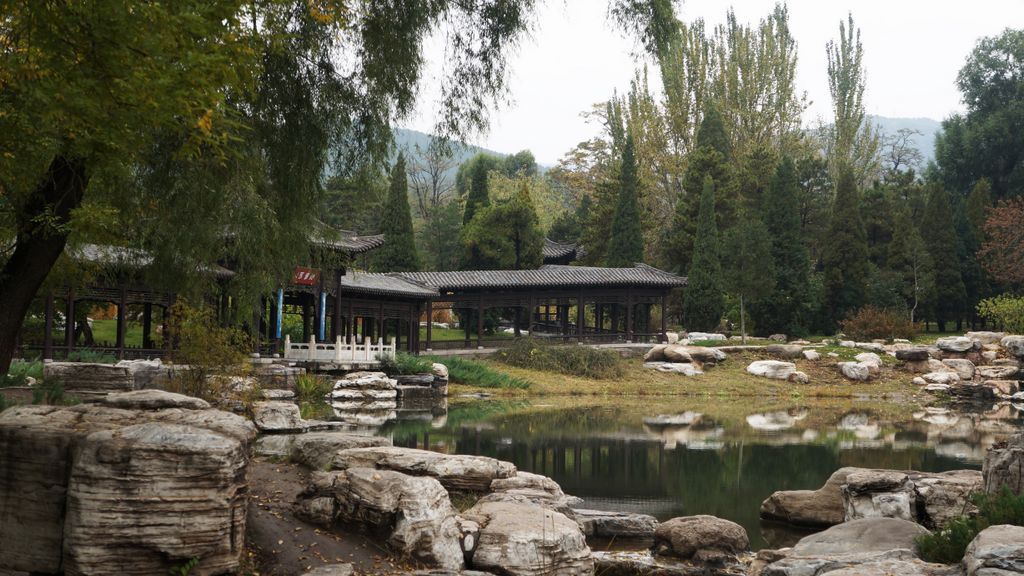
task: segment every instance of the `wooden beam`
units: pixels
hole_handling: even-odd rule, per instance
[[[432,329],[433,301],[429,300],[427,302],[427,315],[426,338],[426,350],[431,352],[432,348]]]

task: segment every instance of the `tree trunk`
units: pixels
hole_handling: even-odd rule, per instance
[[[747,344],[747,335],[745,327],[745,314],[744,299],[742,295],[740,297],[741,328],[742,342],[743,346]]]
[[[88,180],[84,165],[79,161],[59,156],[52,161],[42,182],[38,184],[16,215],[17,234],[14,252],[0,270],[0,339],[0,375],[7,373],[16,348],[16,340],[33,299],[65,247],[69,231],[68,226],[72,210],[80,205]]]

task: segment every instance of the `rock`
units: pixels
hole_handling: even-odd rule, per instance
[[[299,406],[293,402],[281,401],[261,401],[253,403],[253,420],[258,430],[266,432],[300,432],[306,429],[307,425],[301,417]]]
[[[797,371],[790,375],[788,381],[803,384],[809,383],[810,379],[809,375],[801,371]]]
[[[685,376],[690,376],[703,375],[702,371],[698,369],[696,365],[687,363],[680,363],[667,362],[661,363],[655,369],[662,372],[681,374]]]
[[[811,361],[817,361],[821,359],[821,355],[819,352],[812,350],[804,350],[802,353],[804,359]]]
[[[300,494],[297,514],[310,521],[322,524],[328,520],[358,527],[369,532],[385,536],[388,544],[412,560],[443,568],[460,569],[464,566],[460,527],[447,493],[435,478],[410,476],[399,472],[366,468],[351,468],[341,472],[314,472],[309,486]]]
[[[753,414],[746,417],[746,423],[756,430],[774,431],[783,430],[791,428],[795,425],[797,421],[801,420],[807,416],[807,411],[779,411],[767,413]]]
[[[981,489],[983,482],[982,472],[974,470],[956,470],[939,473],[911,473],[910,477],[913,483],[918,507],[918,522],[930,529],[941,529],[951,520],[960,516],[974,513],[976,509],[970,502],[971,495]]]
[[[928,349],[926,347],[918,346],[895,350],[896,359],[905,362],[918,362],[927,361],[930,357]]]
[[[1003,486],[1009,487],[1010,491],[1017,495],[1024,494],[1024,432],[1011,438],[1004,444],[994,445],[986,454],[983,465],[984,489],[985,493],[992,494],[998,493]]]
[[[422,374],[415,374],[397,375],[394,379],[397,387],[406,386],[431,387],[435,378],[434,373],[424,373]]]
[[[725,352],[716,348],[711,347],[693,346],[689,346],[684,349],[691,357],[694,361],[709,365],[715,365],[726,360],[727,356]]]
[[[955,337],[947,337],[938,339],[935,344],[938,348],[944,352],[962,353],[981,348],[980,344],[969,338],[961,336]]]
[[[1021,360],[1024,360],[1024,336],[1012,335],[1003,338],[1000,343],[1002,347],[1006,349],[1009,354]]]
[[[687,351],[688,347],[680,345],[673,345],[667,346],[662,350],[663,357],[667,360],[674,363],[688,363],[693,361],[693,359]]]
[[[499,502],[528,503],[541,506],[561,513],[571,518],[575,517],[572,507],[578,505],[583,502],[578,498],[566,495],[555,481],[545,476],[519,471],[513,477],[494,479],[490,485],[491,493],[480,498],[477,502]]]
[[[129,367],[97,363],[61,362],[45,362],[43,366],[43,380],[49,384],[59,384],[63,389],[65,394],[81,397],[104,395],[111,392],[126,392],[134,389],[134,380]]]
[[[960,378],[958,374],[954,372],[933,372],[924,374],[920,377],[925,383],[932,384],[941,384],[951,386],[960,383]]]
[[[725,335],[718,333],[689,332],[687,337],[691,342],[708,341],[717,341],[726,340]]]
[[[847,475],[846,481],[841,490],[846,512],[845,517],[847,521],[865,518],[896,518],[909,521],[917,521],[916,499],[913,484],[906,473],[890,470],[880,470],[860,469]]]
[[[853,348],[857,347],[857,343],[853,341],[846,340],[842,340],[837,344],[841,347],[848,348]]]
[[[482,456],[452,455],[416,449],[396,447],[371,447],[344,450],[337,452],[333,464],[335,469],[362,468],[373,468],[393,470],[417,476],[430,476],[438,479],[446,489],[457,491],[487,492],[494,479],[507,478],[516,475],[516,467],[510,463]]]
[[[447,379],[449,378],[449,370],[445,364],[434,362],[436,363],[432,363],[431,372],[436,378]]]
[[[167,367],[163,365],[161,360],[159,358],[150,360],[122,360],[113,365],[116,367],[127,368],[132,380],[132,388],[137,389],[147,389],[156,388],[162,385],[168,381],[170,372]]]
[[[594,552],[595,574],[602,576],[701,576],[706,573],[715,574],[729,574],[729,572],[709,571],[692,563],[664,556],[655,556],[648,550],[638,551],[623,550],[619,551],[608,551]],[[737,574],[742,572],[735,570]]]
[[[879,343],[873,342],[857,342],[855,345],[856,348],[879,354],[884,353],[885,349],[883,345]]]
[[[802,539],[792,548],[791,557],[833,557],[858,554],[875,553],[883,553],[898,549],[914,550],[914,540],[917,536],[930,533],[927,529],[913,522],[894,518],[866,518],[847,521]]]
[[[787,341],[787,336],[784,334],[779,333],[768,336],[768,340],[784,343]]]
[[[1021,368],[1021,362],[1015,359],[1005,358],[1000,358],[991,362],[992,365],[999,366],[1012,366],[1016,368]]]
[[[291,400],[295,398],[295,392],[291,390],[277,389],[265,389],[261,391],[264,399],[269,400]]]
[[[335,455],[338,451],[354,448],[388,446],[392,444],[387,438],[375,436],[361,435],[343,432],[311,432],[295,436],[290,459],[313,470],[325,470],[331,467]]]
[[[99,399],[97,403],[116,408],[142,410],[154,410],[168,408],[179,408],[191,410],[205,410],[211,407],[209,403],[199,398],[158,390],[140,390],[131,392],[111,393]]]
[[[1012,396],[1019,391],[1019,384],[1017,380],[985,380],[982,385],[986,387],[990,388],[1004,396]]]
[[[277,460],[287,460],[291,457],[295,439],[298,435],[284,434],[266,434],[258,437],[254,445],[254,454],[264,457]]]
[[[996,525],[987,528],[980,532],[968,546],[962,562],[967,576],[999,576],[1024,573],[1024,527],[1009,525]]]
[[[803,348],[798,345],[774,344],[766,347],[765,350],[769,355],[779,358],[786,359],[800,359],[803,355]]]
[[[1007,336],[1005,332],[977,331],[965,333],[965,337],[983,345],[988,344],[999,343],[1003,338]]]
[[[961,380],[969,381],[974,378],[975,370],[975,364],[969,360],[963,359],[942,359],[943,364],[955,371]]]
[[[772,360],[759,360],[751,363],[746,370],[750,374],[778,380],[786,380],[797,371],[794,363]]]
[[[838,358],[839,356],[839,354],[834,352],[828,352],[826,355],[830,358]]]
[[[883,365],[882,360],[879,355],[873,352],[864,352],[856,355],[855,360],[860,363],[865,364],[879,368]]]
[[[334,386],[335,390],[347,388],[370,389],[376,389],[383,390],[394,389],[397,385],[396,380],[387,377],[386,373],[380,372],[366,372],[350,372],[340,379],[335,381]]]
[[[588,537],[625,539],[642,539],[653,538],[658,521],[651,515],[619,512],[611,512],[583,509],[574,509],[573,514],[583,531],[584,535]]]
[[[853,562],[841,558],[838,563],[828,563],[826,573],[830,576],[960,576],[960,571],[947,565],[930,563],[915,559],[880,559],[864,562]]]
[[[389,389],[367,388],[339,388],[332,391],[330,395],[332,401],[346,401],[369,402],[380,400],[393,400],[397,398],[398,394],[397,386]]]
[[[849,473],[860,470],[860,468],[841,468],[832,474],[823,486],[816,490],[776,491],[760,505],[760,517],[794,525],[812,527],[831,526],[845,521],[845,509],[841,489]]]
[[[273,362],[269,363],[260,362],[253,365],[252,377],[264,388],[294,390],[296,387],[296,383],[299,376],[305,373],[305,369],[296,367],[291,365]]]
[[[924,386],[923,391],[930,393],[950,393],[952,386],[945,384],[929,384],[921,378],[915,378],[912,382],[916,385]]]
[[[317,567],[304,573],[303,576],[352,576],[355,574],[353,565],[349,563],[339,563],[337,564],[330,564]]]
[[[661,344],[653,347],[643,355],[643,360],[646,362],[664,361],[665,357],[664,351],[670,346],[667,344]]]
[[[982,358],[985,362],[992,363],[998,359],[998,351],[985,350],[980,353]]]
[[[578,524],[564,515],[536,505],[501,502],[487,502],[476,504],[461,515],[466,519],[476,522],[480,529],[476,548],[471,559],[474,569],[493,571],[510,576],[558,575],[581,576],[593,574],[594,565],[590,550]]]
[[[840,362],[837,365],[841,374],[848,379],[856,381],[866,381],[870,379],[871,375],[871,366],[858,362]]]
[[[673,518],[658,525],[655,531],[655,539],[654,548],[655,554],[676,556],[685,559],[696,559],[702,561],[718,561],[725,560],[749,549],[749,539],[743,527],[733,522],[708,515],[698,515]]]
[[[670,415],[660,414],[654,417],[646,417],[642,420],[644,425],[661,427],[664,426],[690,426],[702,420],[703,414],[691,411],[687,411],[680,414],[672,414]]]
[[[1014,379],[1018,372],[1018,368],[1014,366],[981,366],[976,369],[977,374],[983,379],[991,379],[995,380]]]

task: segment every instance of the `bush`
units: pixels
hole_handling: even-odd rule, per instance
[[[7,374],[0,378],[0,387],[17,386],[26,386],[27,378],[32,377],[38,382],[42,382],[43,366],[41,361],[36,360],[28,362],[22,361],[13,361]]]
[[[881,339],[892,340],[896,338],[912,339],[919,333],[919,327],[910,321],[904,314],[892,310],[882,309],[869,305],[861,308],[846,319],[840,322],[841,329],[849,338],[860,341],[864,340]]]
[[[1008,294],[1004,294],[999,296],[983,300],[977,305],[977,311],[980,316],[995,323],[1002,330],[1013,333],[1024,333],[1024,297],[1014,297]]]
[[[49,383],[43,382],[32,390],[33,397],[32,403],[38,405],[72,405],[79,404],[80,400],[76,397],[72,396],[65,396],[62,383]]]
[[[74,350],[67,355],[66,361],[72,362],[115,364],[118,360],[114,355],[109,353],[96,350],[85,349],[83,350]]]
[[[380,363],[380,369],[390,376],[399,375],[430,373],[432,372],[432,361],[423,357],[418,356],[399,351],[394,356],[388,355],[376,357]]]
[[[237,381],[231,377],[244,375],[247,371],[247,352],[251,346],[250,338],[242,330],[219,326],[212,311],[207,308],[193,308],[184,301],[179,301],[170,310],[170,332],[177,342],[174,360],[187,365],[187,369],[177,371],[172,381],[173,391],[217,403],[237,393],[232,388]],[[246,394],[246,398],[237,398],[246,401],[252,394]]]
[[[323,401],[324,397],[333,390],[333,383],[325,378],[321,376],[313,374],[300,374],[296,381],[296,393],[297,399],[301,402],[307,402]]]
[[[573,345],[567,346],[552,346],[536,338],[520,338],[510,347],[499,352],[497,356],[499,360],[512,366],[556,372],[564,374],[596,379],[607,379],[621,377],[623,373],[622,361],[618,354],[612,351],[595,349],[588,346]]]
[[[1005,485],[1000,492],[994,495],[979,494],[972,496],[972,502],[979,508],[976,516],[961,516],[950,521],[945,527],[930,534],[917,537],[915,542],[919,556],[925,561],[948,564],[960,563],[968,545],[983,529],[994,525],[1009,524],[1024,526],[1024,495],[1014,495]]]
[[[530,387],[530,382],[495,370],[481,362],[455,357],[446,357],[442,359],[435,357],[428,356],[422,357],[432,362],[440,362],[447,366],[449,373],[449,382],[484,388],[508,388],[525,389]]]

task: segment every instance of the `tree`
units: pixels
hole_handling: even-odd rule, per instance
[[[350,175],[337,175],[329,177],[324,186],[320,210],[322,220],[327,224],[337,229],[351,230],[361,234],[373,234],[378,230],[381,208],[388,193],[389,186],[386,174],[375,166],[364,165]]]
[[[415,239],[409,203],[405,160],[403,152],[399,154],[391,174],[391,180],[388,196],[383,208],[379,229],[385,236],[385,244],[374,253],[374,269],[383,272],[408,272],[420,270],[420,263],[415,244]]]
[[[934,287],[934,278],[933,263],[923,239],[911,217],[909,209],[905,208],[898,212],[895,222],[892,241],[890,245],[887,260],[889,268],[899,280],[900,292],[905,301],[911,323],[915,322],[918,309],[922,301],[928,300]]]
[[[949,193],[938,184],[932,184],[930,189],[921,228],[922,236],[934,266],[934,281],[935,289],[932,294],[931,307],[940,331],[945,331],[946,322],[960,317],[966,300],[966,292],[961,273],[958,246],[959,240],[956,231]]]
[[[899,128],[896,133],[885,136],[880,143],[883,149],[883,159],[885,163],[886,180],[890,181],[895,178],[901,173],[911,170],[919,170],[923,162],[923,156],[915,144],[914,137],[923,135],[920,131],[912,128]]]
[[[835,180],[844,172],[851,172],[856,186],[865,186],[874,179],[878,166],[879,135],[876,129],[867,121],[863,98],[867,78],[863,66],[863,48],[860,41],[860,33],[850,13],[846,22],[840,22],[839,42],[829,41],[827,45],[829,87],[832,100],[834,116],[833,124],[827,128],[825,142],[830,171]]]
[[[756,321],[761,330],[770,333],[802,334],[807,329],[804,311],[807,305],[807,291],[810,263],[801,235],[799,186],[797,180],[796,166],[789,157],[784,157],[778,166],[766,192],[762,213],[769,236],[770,259],[774,276],[770,280],[764,280],[765,284],[771,286],[766,294],[757,300],[754,308]]]
[[[637,171],[632,137],[627,135],[622,156],[618,198],[610,232],[606,262],[608,267],[630,267],[643,260],[643,243],[639,209],[637,197],[638,191]]]
[[[463,248],[460,240],[462,227],[462,212],[458,203],[454,201],[449,201],[438,206],[425,221],[420,230],[418,245],[422,247],[425,268],[434,271],[457,270],[463,257]]]
[[[984,228],[986,239],[978,253],[978,257],[991,277],[998,282],[1007,284],[1019,290],[1024,284],[1024,197],[1018,197],[1007,200],[1000,201],[996,207],[990,210]]]
[[[848,169],[839,175],[829,228],[825,238],[821,264],[824,270],[824,279],[828,322],[833,326],[863,305],[866,291],[868,252],[866,234],[860,211],[860,201],[853,174]]]
[[[715,185],[712,177],[706,176],[704,182],[704,189],[701,200],[693,262],[690,267],[683,305],[684,322],[689,330],[716,330],[720,324],[724,311],[722,276],[719,249],[719,242],[715,212]]]
[[[408,176],[416,203],[416,207],[420,217],[426,220],[432,215],[433,211],[448,200],[455,187],[448,174],[454,165],[450,151],[432,139],[431,144],[424,149],[416,145],[415,154],[409,164]]]
[[[466,225],[472,220],[477,211],[490,205],[490,201],[488,187],[488,176],[490,169],[487,162],[483,161],[478,161],[474,163],[470,176],[470,184],[463,217],[463,224]]]
[[[974,186],[971,190],[967,198],[966,207],[966,215],[970,224],[974,236],[978,241],[982,241],[984,237],[984,228],[988,215],[989,210],[993,207],[993,203],[991,191],[991,182],[986,178],[981,178]]]
[[[728,231],[723,241],[722,254],[722,263],[724,284],[728,292],[738,297],[740,305],[740,325],[743,344],[746,344],[746,303],[769,298],[775,288],[777,275],[772,253],[773,239],[768,229],[757,216],[745,213],[741,216],[739,224]]]

